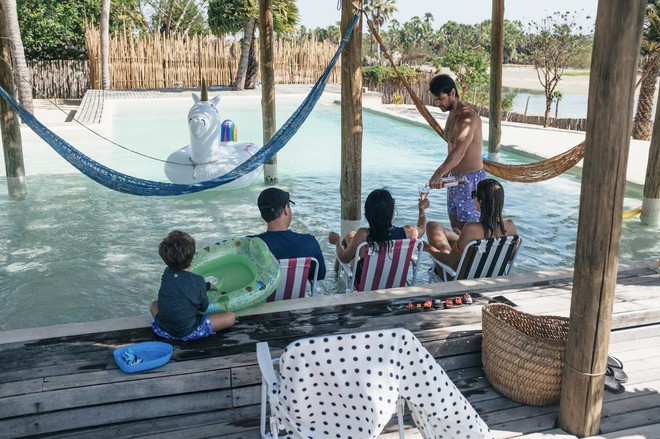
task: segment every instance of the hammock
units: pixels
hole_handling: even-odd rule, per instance
[[[169,196],[193,193],[216,187],[230,182],[256,169],[276,154],[292,138],[309,115],[323,92],[329,77],[359,18],[359,13],[355,13],[337,50],[324,72],[312,88],[309,94],[291,116],[273,136],[256,154],[228,173],[213,179],[188,185],[154,181],[137,178],[112,170],[82,153],[42,124],[30,113],[21,106],[7,91],[0,87],[0,95],[25,123],[60,155],[86,176],[108,188],[123,193],[142,196]]]
[[[562,174],[577,164],[584,156],[585,141],[558,155],[535,163],[520,165],[508,165],[483,159],[484,168],[488,173],[507,180],[519,182],[538,182],[547,180]],[[406,89],[420,114],[434,130],[446,141],[448,141],[444,131],[412,88],[404,76],[400,73],[373,23],[365,13],[368,26],[399,79]]]

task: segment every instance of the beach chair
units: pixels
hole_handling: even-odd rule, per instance
[[[314,262],[314,274],[312,280],[309,282],[310,286],[310,295],[314,294],[318,277],[319,263],[317,259],[313,257],[301,257],[299,258],[281,259],[277,260],[280,265],[281,275],[280,282],[277,289],[265,300],[268,302],[301,298],[305,297],[308,282],[309,270]]]
[[[485,278],[508,275],[511,271],[523,239],[517,235],[512,235],[496,238],[474,240],[468,243],[463,251],[456,270],[432,257],[434,263],[429,270],[430,274],[429,282],[438,281],[450,281],[462,279]]]
[[[347,292],[358,291],[368,291],[387,288],[395,288],[414,284],[416,280],[418,264],[422,253],[423,243],[420,239],[403,239],[390,241],[389,249],[382,248],[377,251],[374,247],[365,242],[358,246],[352,264],[344,263],[338,260],[340,273],[343,277]],[[360,279],[354,279],[361,249],[365,246],[369,246],[363,259],[363,265]],[[408,283],[408,272],[412,264],[412,276]]]
[[[403,416],[406,402],[416,426],[424,438],[450,437],[454,439],[465,438],[491,438],[486,425],[431,355],[411,332],[402,328],[373,331],[312,337],[294,341],[287,346],[279,359],[273,362],[268,344],[263,342],[257,344],[257,358],[262,377],[260,432],[263,439],[274,439],[280,437],[308,437],[318,439],[341,438],[368,439],[377,438],[395,414],[400,438],[405,438]]]

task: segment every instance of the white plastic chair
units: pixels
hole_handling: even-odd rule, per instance
[[[305,297],[309,274],[312,262],[314,262],[314,274],[310,284],[310,295],[314,294],[318,277],[319,263],[317,259],[313,257],[299,257],[301,258],[279,259],[278,261],[281,271],[281,276],[278,288],[265,300],[268,302],[301,298]]]
[[[493,438],[487,426],[431,355],[410,331],[400,328],[374,331],[304,338],[290,343],[285,349],[278,362],[273,362],[267,342],[257,343],[257,357],[262,376],[262,390],[260,430],[263,439],[274,439],[278,437],[328,439],[333,438],[376,439],[391,419],[393,413],[397,415],[400,439],[404,437],[403,400],[407,401],[413,419],[423,438]]]
[[[516,235],[477,240],[470,241],[463,251],[456,270],[433,257],[434,264],[430,270],[429,282],[438,281],[451,281],[461,279],[486,278],[502,276],[510,274],[517,255],[522,244],[522,238]]]
[[[390,245],[386,252],[384,247],[376,251],[374,247],[365,242],[360,244],[357,248],[352,264],[344,263],[337,259],[340,269],[340,273],[343,277],[347,292],[358,291],[369,291],[378,289],[395,288],[415,284],[417,271],[424,243],[419,239],[390,240]],[[364,246],[368,246],[367,252],[362,259],[363,263],[361,277],[357,282],[354,278],[361,250]],[[408,273],[412,265],[412,279],[408,282]]]

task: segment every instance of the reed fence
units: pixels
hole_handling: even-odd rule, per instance
[[[110,37],[109,60],[111,89],[171,88],[200,86],[202,76],[209,85],[227,86],[232,84],[235,78],[240,56],[240,44],[212,36],[166,37],[159,34],[145,34],[137,37],[123,32]],[[275,81],[280,84],[314,83],[322,73],[336,50],[336,45],[327,42],[321,43],[311,40],[288,40],[278,39],[274,45],[275,57]],[[101,88],[100,36],[98,28],[88,27],[86,31],[86,43],[90,64],[90,88]],[[331,75],[330,82],[340,82],[340,66],[338,62]],[[256,53],[258,58],[258,44]]]
[[[33,98],[37,99],[52,98],[79,99],[83,97],[90,84],[89,80],[90,76],[89,63],[83,60],[61,60],[39,61],[32,60],[27,62],[30,75],[30,80],[33,87],[32,92]]]

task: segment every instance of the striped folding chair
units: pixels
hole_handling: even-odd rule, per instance
[[[299,257],[301,258],[279,259],[278,261],[280,265],[281,273],[281,279],[278,288],[265,300],[268,302],[301,298],[305,297],[307,283],[309,272],[312,262],[314,262],[314,276],[310,283],[310,295],[314,294],[318,276],[319,264],[317,259],[313,257]]]
[[[430,270],[430,281],[450,281],[462,279],[485,278],[507,275],[511,272],[515,260],[523,240],[517,235],[516,235],[470,241],[464,249],[456,270],[432,257],[434,264]]]
[[[417,270],[423,247],[423,242],[418,239],[404,239],[390,241],[389,249],[383,248],[377,251],[365,242],[359,245],[351,265],[339,261],[340,272],[343,276],[346,287],[346,292],[359,291],[369,291],[378,289],[395,288],[414,284],[416,280]],[[358,261],[361,250],[364,246],[368,246],[367,252],[363,258],[363,265],[360,279],[354,279]],[[412,264],[412,277],[408,283],[408,274]]]

